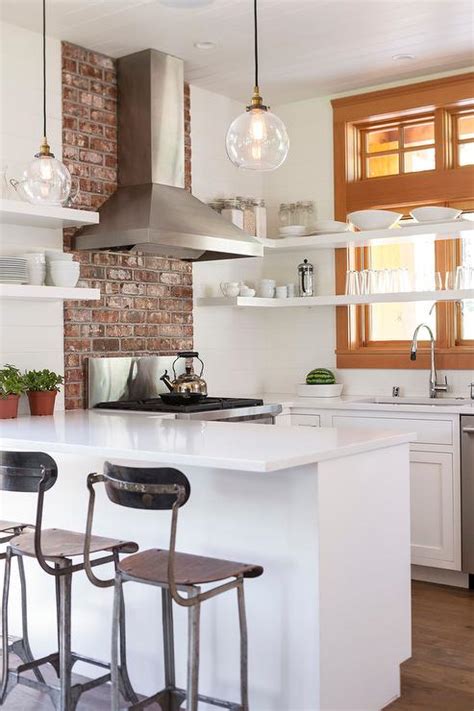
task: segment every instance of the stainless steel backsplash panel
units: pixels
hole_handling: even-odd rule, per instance
[[[92,409],[98,402],[151,398],[156,397],[161,393],[168,390],[160,378],[167,369],[172,375],[172,366],[175,356],[144,356],[142,357],[120,357],[90,358],[88,362],[88,407]],[[183,372],[184,360],[183,364],[177,374]],[[178,361],[177,366],[181,363]]]

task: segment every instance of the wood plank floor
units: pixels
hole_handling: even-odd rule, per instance
[[[474,592],[460,589],[418,582],[413,584],[413,657],[402,665],[402,697],[384,710],[386,711],[474,711]],[[15,687],[1,711],[51,711],[53,707],[49,698],[25,687]],[[77,711],[107,711],[109,704],[108,688],[104,688],[85,693],[77,707]],[[159,706],[155,704],[148,707],[151,711],[159,711]],[[280,711],[297,711],[297,709],[283,709]],[[263,711],[258,708],[251,711]]]

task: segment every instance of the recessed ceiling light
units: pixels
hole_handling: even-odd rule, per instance
[[[407,53],[400,53],[392,56],[392,60],[399,62],[410,61],[411,61],[415,59],[414,55]]]
[[[194,43],[194,47],[200,50],[208,51],[211,50],[215,49],[217,45],[215,42],[209,41],[199,41]]]

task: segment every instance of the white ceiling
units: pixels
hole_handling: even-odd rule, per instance
[[[473,60],[474,5],[471,0],[259,0],[261,88],[266,101],[273,104],[351,90],[367,86],[468,66]],[[112,56],[120,56],[149,47],[173,54],[186,60],[186,80],[201,87],[244,101],[248,99],[253,85],[252,52],[252,0],[215,0],[203,7],[188,9],[165,6],[158,0],[47,0],[48,34]],[[6,21],[38,32],[41,28],[41,0],[0,0],[1,18]],[[199,51],[194,46],[195,41],[214,41],[218,47],[210,51]],[[392,55],[408,52],[416,57],[410,62],[394,62]]]

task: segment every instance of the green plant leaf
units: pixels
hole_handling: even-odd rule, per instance
[[[33,370],[25,372],[24,379],[27,391],[58,391],[60,386],[63,382],[63,376],[47,369],[44,369],[40,371]]]

